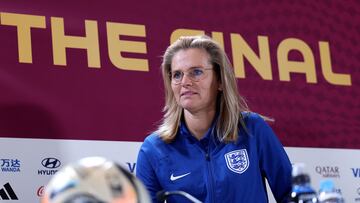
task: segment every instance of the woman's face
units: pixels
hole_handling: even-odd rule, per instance
[[[192,113],[212,111],[216,109],[216,100],[218,92],[221,86],[216,76],[216,74],[210,61],[209,54],[205,50],[194,48],[181,50],[176,53],[172,59],[171,68],[172,77],[171,86],[175,97],[178,104],[186,110]],[[174,78],[178,79],[179,84],[175,84]]]

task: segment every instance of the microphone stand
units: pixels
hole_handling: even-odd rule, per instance
[[[166,203],[166,199],[171,195],[179,195],[184,197],[194,203],[202,203],[202,202],[193,196],[186,192],[182,191],[159,191],[157,194],[157,199],[162,202]]]

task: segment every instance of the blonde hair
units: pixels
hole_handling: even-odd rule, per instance
[[[243,127],[245,127],[244,121],[241,112],[246,111],[250,111],[244,99],[239,94],[235,76],[233,69],[226,54],[218,44],[208,36],[185,36],[180,38],[168,47],[164,53],[161,67],[165,90],[165,97],[164,116],[161,124],[156,132],[165,142],[170,143],[176,136],[182,116],[183,108],[177,104],[171,86],[171,79],[170,77],[172,60],[174,56],[178,51],[193,48],[205,50],[210,55],[210,62],[214,67],[218,79],[222,85],[223,89],[222,91],[218,96],[218,105],[219,109],[218,119],[216,124],[216,129],[219,140],[227,142],[236,141],[238,137],[239,123]]]

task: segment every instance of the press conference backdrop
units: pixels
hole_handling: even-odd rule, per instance
[[[131,171],[135,171],[137,152],[146,135],[155,129],[161,119],[164,97],[160,70],[161,56],[168,45],[182,35],[207,34],[219,42],[230,57],[238,83],[240,93],[245,97],[253,111],[275,118],[275,122],[270,124],[286,148],[292,162],[304,162],[316,189],[320,180],[327,178],[333,179],[348,202],[360,202],[360,107],[360,48],[360,3],[356,1],[260,1],[242,1],[224,0],[220,2],[189,0],[170,2],[164,0],[139,2],[135,1],[59,1],[0,1],[0,190],[8,194],[10,187],[17,196],[8,198],[15,202],[38,202],[43,186],[59,168],[82,157],[100,155],[121,163]]]

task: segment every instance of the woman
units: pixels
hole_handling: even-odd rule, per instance
[[[291,164],[280,142],[261,116],[250,112],[246,104],[239,94],[233,70],[225,53],[216,42],[206,36],[193,36],[191,37],[182,37],[174,43],[168,47],[163,57],[162,72],[165,88],[165,113],[163,121],[158,130],[146,138],[139,152],[136,170],[137,177],[144,183],[151,195],[153,202],[157,202],[156,195],[160,190],[171,191],[178,190],[186,192],[204,202],[268,202],[265,182],[266,178],[277,201],[282,203],[291,189]],[[184,197],[177,195],[168,197],[168,202],[187,202]]]

